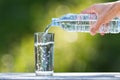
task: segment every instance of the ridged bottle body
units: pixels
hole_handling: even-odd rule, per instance
[[[52,26],[58,26],[62,28],[67,31],[72,32],[90,32],[90,30],[91,26],[95,24],[97,20],[97,16],[94,14],[68,14],[66,15],[65,15],[59,18],[53,18],[52,21]],[[119,33],[120,31],[120,19],[116,17],[116,18],[113,19],[108,23],[104,25],[101,25],[101,26],[98,32],[101,33],[99,32],[112,33]]]

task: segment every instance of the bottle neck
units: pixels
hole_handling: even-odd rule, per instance
[[[52,22],[51,26],[54,26],[59,27],[60,25],[60,23],[59,18],[52,18]]]

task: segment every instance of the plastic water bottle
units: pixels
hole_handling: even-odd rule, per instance
[[[67,14],[59,18],[52,18],[52,22],[51,26],[57,26],[62,28],[67,31],[72,32],[90,32],[90,29],[91,25],[95,24],[97,20],[97,18],[96,14]],[[119,33],[120,31],[120,19],[116,17],[110,21],[107,25],[101,25],[100,30],[99,28],[98,33],[102,32],[109,33]]]

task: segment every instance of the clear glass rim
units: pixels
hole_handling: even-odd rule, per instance
[[[42,34],[46,32],[44,32],[36,32],[33,34]],[[55,33],[49,32],[46,34],[53,34]]]

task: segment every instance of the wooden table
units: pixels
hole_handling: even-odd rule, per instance
[[[36,76],[35,73],[0,73],[0,80],[120,80],[120,73],[54,73],[53,76]]]

